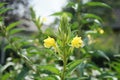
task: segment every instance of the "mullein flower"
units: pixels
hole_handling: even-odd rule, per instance
[[[56,43],[54,39],[55,38],[48,37],[48,38],[44,40],[44,45],[46,48],[55,47],[56,47]]]
[[[82,47],[83,46],[83,42],[81,38],[81,37],[76,36],[76,38],[75,36],[71,42],[71,46],[77,48]]]

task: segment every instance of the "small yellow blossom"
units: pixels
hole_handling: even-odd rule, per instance
[[[103,34],[104,32],[104,30],[100,28],[98,30],[100,34]]]
[[[47,20],[47,18],[46,17],[42,17],[42,22],[46,22]]]
[[[56,45],[54,38],[48,37],[48,38],[44,40],[44,45],[46,48],[55,47]]]
[[[73,40],[71,42],[71,46],[74,47],[78,48],[83,46],[83,42],[81,38],[82,37],[75,36],[77,37],[73,38]]]
[[[91,36],[89,33],[87,36],[90,40]]]

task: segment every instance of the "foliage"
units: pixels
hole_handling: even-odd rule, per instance
[[[94,48],[94,44],[96,39],[104,34],[104,31],[101,26],[103,22],[102,18],[92,13],[86,13],[82,12],[82,8],[85,8],[91,6],[95,6],[111,8],[106,4],[98,2],[88,2],[84,4],[80,1],[78,0],[78,2],[72,2],[68,3],[67,7],[72,7],[75,11],[74,15],[68,12],[61,12],[53,13],[52,16],[58,16],[61,18],[60,19],[57,31],[51,31],[54,33],[48,34],[49,30],[49,29],[44,32],[41,29],[43,25],[44,21],[40,18],[42,17],[37,17],[33,9],[31,7],[31,19],[35,24],[38,30],[38,31],[34,33],[30,36],[24,36],[20,34],[25,30],[23,29],[15,27],[21,23],[20,21],[14,22],[10,24],[7,26],[5,26],[4,21],[4,17],[0,17],[0,35],[2,39],[3,37],[6,43],[6,44],[3,50],[6,51],[9,49],[13,50],[8,54],[12,54],[14,55],[8,57],[6,62],[5,65],[1,65],[0,68],[0,80],[9,80],[7,79],[14,80],[92,80],[96,79],[101,80],[113,80],[114,77],[119,79],[119,71],[118,71],[116,76],[115,74],[111,67],[117,71],[119,66],[116,61],[111,63],[111,58],[103,51],[97,48]],[[103,64],[101,63],[102,66],[97,65],[93,60],[95,59],[97,62],[97,58],[101,58],[103,60]],[[0,3],[0,8],[4,6],[4,3]],[[1,8],[5,11],[6,11],[6,8]],[[114,65],[118,65],[115,68]],[[18,56],[18,58],[15,57]]]

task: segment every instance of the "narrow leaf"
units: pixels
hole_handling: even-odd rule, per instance
[[[69,2],[66,7],[71,7],[75,6],[75,3],[73,2]]]
[[[74,61],[73,61],[67,65],[67,69],[68,69],[66,73],[68,73],[66,74],[70,73],[75,70],[78,66],[79,64],[80,66],[80,63],[84,60],[76,60]]]
[[[3,8],[1,9],[0,10],[0,15],[6,12],[7,11],[11,9],[7,8]]]
[[[41,78],[41,80],[57,80],[59,79],[55,76],[49,76]]]
[[[98,16],[94,14],[87,13],[82,15],[83,19],[90,19],[88,18],[92,19],[96,19],[102,22],[103,20]]]
[[[36,17],[35,11],[34,11],[32,7],[30,9],[32,18],[35,19]]]
[[[37,67],[41,70],[39,71],[48,71],[57,75],[59,75],[60,71],[55,67],[54,66],[50,66],[46,65],[48,66],[41,66]]]
[[[0,3],[0,8],[4,6],[6,3]]]
[[[81,78],[77,77],[73,77],[75,78],[68,78],[65,80],[87,80],[89,78],[87,77],[79,77]]]
[[[79,72],[80,74],[78,75],[83,76],[84,75],[84,71],[87,64],[83,62],[79,65]]]
[[[110,6],[104,3],[100,2],[87,2],[87,3],[83,5],[87,6],[91,6],[96,7],[98,6],[101,7],[112,8]]]
[[[19,21],[12,23],[7,26],[6,31],[10,31],[11,29],[15,27],[19,24],[20,24],[20,21]]]
[[[102,51],[101,50],[97,50],[98,55],[102,56],[103,57],[109,61],[110,61],[109,57]]]
[[[65,13],[66,14],[71,18],[72,18],[72,14],[68,12],[57,12],[50,15],[55,16],[61,16]]]
[[[10,35],[12,35],[20,32],[24,30],[23,28],[19,29],[21,28],[17,29],[14,29],[10,31]]]

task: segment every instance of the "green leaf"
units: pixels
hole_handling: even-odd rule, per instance
[[[40,19],[42,18],[38,17],[37,19],[33,20],[38,29],[40,29],[42,27],[41,20]]]
[[[57,80],[59,79],[55,76],[49,76],[41,78],[41,80]]]
[[[110,64],[113,69],[115,69],[116,72],[120,74],[120,63],[119,65],[120,62],[116,61],[117,62],[112,62],[112,64]]]
[[[12,42],[15,42],[18,41],[16,42],[20,41],[18,42],[22,41],[23,37],[17,36],[11,36],[10,38]]]
[[[8,80],[10,76],[10,73],[6,73],[3,75],[2,76],[1,80]]]
[[[10,31],[11,29],[15,27],[19,24],[20,24],[20,21],[16,21],[18,22],[14,22],[8,25],[6,29],[6,31]]]
[[[102,75],[98,76],[103,80],[106,79],[110,80],[108,79],[113,80],[111,79],[115,76],[113,75],[117,75],[112,72],[106,72],[106,71],[100,74]]]
[[[79,23],[78,22],[74,22],[71,26],[71,27],[74,31],[79,25]]]
[[[9,44],[4,47],[4,51],[6,51],[8,49],[12,48],[10,44]]]
[[[54,16],[60,16],[64,13],[62,12],[57,12],[50,15]]]
[[[0,17],[0,21],[3,21],[3,17],[1,15]]]
[[[6,3],[0,3],[0,8],[4,6]]]
[[[18,53],[21,57],[22,58],[26,61],[26,64],[27,62],[30,67],[32,63],[31,61],[28,57],[23,54],[25,53],[22,54]]]
[[[17,29],[18,28],[14,29],[10,31],[10,35],[12,35],[20,32],[26,29],[21,28]]]
[[[102,18],[101,18],[98,16],[94,14],[87,13],[82,15],[83,19],[96,19],[102,22],[103,22]]]
[[[11,9],[7,8],[3,8],[1,9],[0,10],[0,15],[6,12],[7,11]]]
[[[75,60],[71,62],[67,65],[67,69],[66,74],[68,74],[75,70],[78,66],[79,64],[80,66],[80,63],[84,60]]]
[[[81,80],[78,78],[68,78],[65,80]]]
[[[68,78],[65,80],[86,80],[88,78],[86,77],[79,77],[81,78],[77,77],[73,77],[75,78]]]
[[[56,67],[47,65],[45,66],[39,66],[37,67],[41,70],[39,71],[47,71],[57,75],[61,74],[60,73],[60,72]]]
[[[23,67],[22,70],[17,76],[15,80],[23,80],[24,78],[27,74],[29,70],[29,68],[25,67]]]
[[[83,5],[87,6],[91,6],[96,7],[98,6],[101,7],[112,8],[110,6],[104,3],[100,2],[87,2],[87,3]]]
[[[97,54],[103,57],[109,61],[110,61],[109,57],[102,51],[101,50],[97,50]]]
[[[72,18],[72,14],[68,12],[57,12],[50,15],[55,16],[63,16],[61,15],[66,14],[71,18]]]
[[[79,69],[78,69],[80,74],[78,75],[83,76],[84,75],[84,71],[86,67],[87,64],[83,62],[79,65]]]
[[[73,2],[69,2],[66,7],[74,7],[75,5],[75,3]]]
[[[30,8],[32,19],[35,19],[36,17],[35,11],[34,11],[32,7]]]

